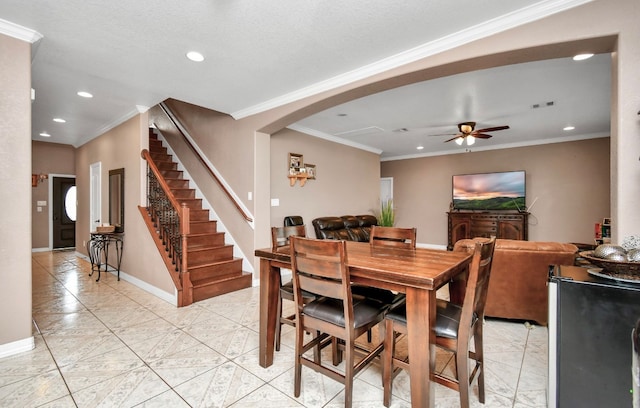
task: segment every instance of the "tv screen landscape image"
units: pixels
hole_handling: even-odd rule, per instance
[[[499,210],[503,211],[508,210],[526,211],[525,198],[525,171],[510,171],[504,172],[458,175],[453,175],[453,208],[457,210],[475,210],[480,211]]]

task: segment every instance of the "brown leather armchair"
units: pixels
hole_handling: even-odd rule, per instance
[[[578,249],[575,245],[567,243],[497,239],[488,292],[485,316],[492,317],[534,321],[541,325],[546,325],[548,320],[548,291],[547,286],[549,265],[573,265]],[[451,299],[460,305],[463,296],[460,291],[465,286],[455,281],[450,288]],[[464,239],[455,243],[454,250],[466,250],[472,253],[474,246],[474,239]]]

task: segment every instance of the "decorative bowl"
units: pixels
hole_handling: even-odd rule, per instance
[[[593,256],[593,251],[584,251],[579,253],[579,256],[587,260],[594,265],[595,265],[612,274],[624,275],[629,278],[634,279],[640,279],[640,262],[613,261]]]

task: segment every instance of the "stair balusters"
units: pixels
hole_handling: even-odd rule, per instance
[[[174,207],[159,183],[157,178],[151,169],[147,165],[148,185],[148,206],[151,218],[159,234],[165,248],[173,262],[176,271],[182,272],[182,237],[178,210]]]

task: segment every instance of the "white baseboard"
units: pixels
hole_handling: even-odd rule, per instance
[[[35,348],[35,342],[33,336],[22,340],[15,341],[10,343],[0,345],[0,359],[24,352],[32,350]]]
[[[51,250],[47,247],[43,248],[32,248],[32,253],[39,252],[47,252]]]
[[[120,273],[120,279],[124,280],[145,291],[151,294],[172,304],[173,305],[177,305],[177,289],[173,294],[166,292],[139,279],[133,276],[126,273],[121,270]],[[89,262],[91,261],[87,256],[81,253],[77,252],[76,253],[77,256]],[[117,271],[114,270],[110,270],[106,273],[110,273],[117,277]]]

